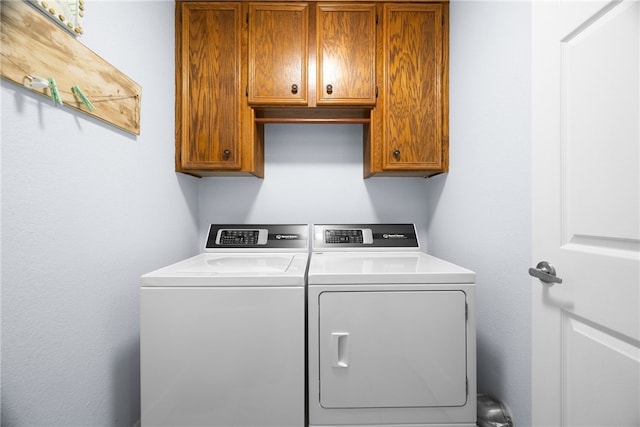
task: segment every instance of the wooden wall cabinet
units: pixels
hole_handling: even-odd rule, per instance
[[[247,17],[249,29],[249,76],[248,101],[250,105],[299,105],[306,106],[308,102],[308,55],[309,7],[307,3],[250,3]]]
[[[264,123],[290,123],[327,122],[364,124],[364,176],[430,176],[448,171],[448,0],[425,0],[386,2],[378,0],[360,1],[302,2],[228,1],[176,1],[176,170],[198,176],[245,175],[264,176]]]
[[[371,125],[365,138],[364,177],[375,175],[404,176],[430,176],[448,171],[448,2],[423,4],[403,3],[383,3],[382,8],[382,33],[379,45],[379,62],[378,75],[381,79],[381,89],[377,107],[372,112]]]
[[[326,105],[374,106],[376,102],[376,9],[374,3],[355,4],[319,3],[316,10],[317,68],[316,104],[320,106]]]
[[[376,102],[376,9],[374,3],[348,3],[332,2],[324,3],[290,2],[284,3],[257,2],[249,4],[249,85],[248,90],[249,104],[253,106],[373,106]]]
[[[244,96],[246,81],[246,26],[241,2],[178,2],[176,9],[176,170],[198,176],[250,174],[263,177],[263,146],[259,131],[254,125],[253,111],[248,105]]]

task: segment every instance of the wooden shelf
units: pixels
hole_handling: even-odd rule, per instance
[[[317,118],[256,118],[255,121],[257,123],[261,123],[265,124],[272,123],[291,123],[293,124],[297,123],[301,124],[318,123],[350,124],[367,124],[371,122],[370,118],[341,118],[329,118],[325,119]]]
[[[264,108],[255,110],[255,123],[298,123],[302,124],[309,123],[332,123],[355,124],[368,124],[371,120],[371,110],[359,108],[306,108],[302,107],[298,108],[293,107],[289,108]]]

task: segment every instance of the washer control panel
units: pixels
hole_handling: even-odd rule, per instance
[[[264,229],[219,229],[216,237],[215,244],[221,246],[238,245],[242,246],[259,245],[265,245],[267,242],[268,234],[268,230]]]
[[[237,252],[263,250],[268,251],[308,251],[308,232],[309,226],[305,224],[211,224],[209,229],[204,248],[206,252]]]

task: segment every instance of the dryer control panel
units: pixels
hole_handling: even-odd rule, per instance
[[[314,251],[327,250],[361,250],[373,249],[396,250],[416,250],[420,248],[414,224],[330,224],[320,225],[314,225],[313,247]]]
[[[324,230],[324,242],[328,244],[360,244],[369,245],[373,243],[372,232],[370,228],[358,229],[337,229],[329,228]]]

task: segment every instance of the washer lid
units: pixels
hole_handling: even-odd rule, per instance
[[[141,276],[142,286],[296,286],[303,285],[308,256],[308,253],[203,253],[198,255]]]
[[[469,270],[422,252],[314,252],[311,257],[308,274],[308,285],[321,284],[416,284],[475,283],[475,273]]]

